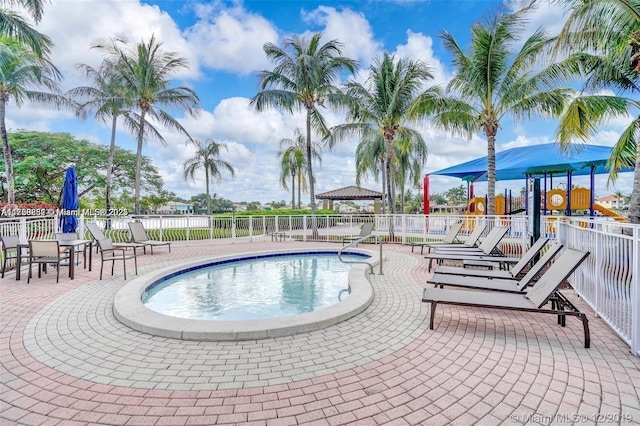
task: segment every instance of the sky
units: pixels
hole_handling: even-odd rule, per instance
[[[195,139],[212,139],[227,146],[220,156],[235,168],[235,178],[223,172],[222,182],[212,182],[211,193],[236,202],[291,200],[291,193],[280,186],[279,148],[281,139],[293,137],[296,128],[304,129],[304,116],[300,113],[291,115],[275,110],[258,112],[249,108],[249,101],[259,91],[257,72],[273,68],[263,51],[264,42],[279,44],[293,34],[305,36],[321,31],[323,41],[335,39],[342,43],[344,55],[357,60],[360,68],[354,78],[363,82],[374,59],[386,51],[396,56],[426,62],[434,74],[433,84],[446,86],[454,72],[450,57],[444,49],[439,34],[448,30],[463,47],[469,44],[471,25],[497,11],[511,10],[512,4],[493,0],[362,0],[303,0],[225,1],[54,0],[45,7],[44,18],[35,28],[51,38],[55,45],[50,58],[64,76],[61,86],[64,91],[87,83],[75,68],[80,63],[98,66],[102,58],[100,52],[90,49],[92,42],[122,34],[135,44],[155,36],[165,50],[179,53],[191,65],[175,77],[174,86],[189,86],[200,96],[202,111],[196,119],[178,110],[174,115]],[[90,119],[77,120],[72,111],[54,111],[45,106],[24,104],[19,109],[11,103],[7,108],[7,128],[71,133],[77,138],[108,145],[110,126]],[[185,199],[205,191],[204,172],[187,181],[183,178],[182,165],[195,151],[187,145],[185,135],[164,131],[167,147],[151,139],[142,150],[160,170],[166,189]],[[410,125],[420,131],[428,147],[428,158],[422,172],[426,174],[486,155],[486,140],[482,134],[475,134],[470,140],[452,136],[424,122]],[[355,184],[355,148],[358,140],[348,140],[321,151],[322,162],[316,165],[316,194]],[[517,123],[504,120],[497,136],[497,151],[525,145],[554,142],[556,121],[545,120]],[[530,17],[528,33],[542,26],[550,33],[558,32],[565,16],[558,6],[542,2]],[[615,185],[607,187],[607,175],[596,176],[596,196],[605,195],[618,190],[627,194],[631,193],[632,174],[623,172]],[[604,127],[591,143],[603,145],[614,145],[625,121],[619,120]],[[455,178],[432,176],[430,186],[431,193],[441,193],[464,183]],[[121,125],[115,141],[120,146],[135,153],[135,139]],[[323,114],[330,125],[344,124],[344,113],[324,109]],[[522,181],[497,182],[498,194],[507,189],[519,191],[526,183]],[[371,175],[360,184],[365,188],[382,191],[381,184]],[[486,184],[478,183],[475,194],[486,194]],[[574,178],[574,184],[589,185],[586,178]],[[554,177],[554,186],[563,180]],[[303,203],[310,200],[306,193]]]

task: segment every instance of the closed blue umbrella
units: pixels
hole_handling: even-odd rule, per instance
[[[65,179],[62,191],[61,206],[63,213],[68,213],[70,210],[77,214],[78,206],[77,175],[74,165],[67,168]],[[76,214],[63,214],[60,218],[62,232],[66,233],[75,232],[78,224],[77,218]]]

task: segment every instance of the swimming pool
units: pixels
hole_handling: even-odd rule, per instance
[[[267,319],[306,313],[330,306],[349,296],[348,274],[353,264],[341,262],[335,253],[304,253],[302,254],[268,255],[251,259],[228,262],[218,262],[188,271],[184,271],[156,282],[147,288],[142,298],[142,303],[150,309],[163,314],[180,318],[224,321]],[[369,257],[361,254],[350,254],[342,257],[348,261],[362,261]]]
[[[149,334],[186,340],[239,340],[256,339],[281,336],[320,329],[343,321],[365,310],[373,300],[373,290],[367,278],[372,269],[371,265],[375,265],[380,261],[377,252],[357,248],[348,251],[359,256],[368,256],[367,264],[358,263],[353,265],[348,272],[348,285],[351,289],[350,295],[340,302],[305,313],[296,313],[275,318],[215,320],[195,318],[181,318],[157,312],[144,305],[142,301],[149,288],[160,285],[168,278],[216,264],[229,264],[241,261],[255,262],[259,258],[297,255],[321,257],[330,254],[337,256],[338,249],[293,250],[251,253],[197,260],[191,263],[165,267],[141,276],[124,285],[117,293],[114,300],[113,311],[116,318],[124,324],[136,330]]]

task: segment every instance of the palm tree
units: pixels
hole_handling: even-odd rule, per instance
[[[232,165],[228,162],[219,158],[220,154],[221,148],[228,149],[226,144],[222,143],[218,143],[211,139],[208,139],[203,142],[193,139],[189,139],[186,144],[192,144],[197,148],[194,156],[186,160],[183,164],[183,171],[185,180],[189,177],[195,181],[195,173],[202,167],[205,172],[205,184],[207,200],[207,214],[211,215],[211,210],[210,183],[211,179],[216,179],[219,183],[221,179],[221,170],[226,170],[234,177],[235,171]]]
[[[422,170],[427,158],[427,149],[426,144],[410,139],[401,139],[396,144],[395,149],[396,151],[395,156],[397,164],[395,167],[395,176],[396,184],[400,189],[401,196],[400,201],[401,212],[405,214],[405,188],[408,180],[414,188],[419,188],[422,174]]]
[[[542,58],[551,40],[539,30],[521,43],[518,36],[525,30],[526,16],[530,7],[513,13],[497,14],[483,23],[475,23],[472,28],[472,37],[468,53],[464,52],[452,35],[446,31],[440,34],[446,49],[452,56],[456,73],[447,88],[451,97],[435,100],[430,95],[411,113],[416,114],[435,113],[433,123],[447,131],[470,138],[473,133],[481,130],[487,138],[487,170],[488,192],[487,215],[495,214],[495,143],[500,124],[504,117],[509,115],[517,122],[539,116],[560,116],[571,89],[553,87],[556,69],[552,67],[541,69],[533,67]]]
[[[0,36],[0,88],[0,136],[2,140],[5,169],[5,175],[8,187],[7,196],[7,204],[13,204],[15,192],[12,157],[8,140],[5,120],[7,104],[12,100],[18,108],[27,100],[59,107],[71,105],[67,99],[61,95],[57,83],[62,77],[59,71],[48,59],[41,57],[15,39]],[[39,87],[45,88],[49,92],[31,90]]]
[[[189,134],[183,126],[162,107],[175,108],[184,108],[190,116],[197,116],[200,110],[199,106],[200,100],[195,91],[187,87],[170,87],[171,80],[182,68],[188,68],[188,63],[185,58],[179,57],[176,52],[169,52],[162,49],[162,43],[156,41],[153,35],[148,42],[141,41],[133,50],[128,47],[125,39],[119,38],[97,43],[95,47],[104,51],[109,55],[112,62],[116,64],[119,75],[127,92],[139,113],[137,132],[137,154],[135,184],[135,214],[140,214],[141,164],[143,142],[151,135],[165,146],[166,142],[159,132],[146,124],[149,117],[168,129],[176,131],[190,138]]]
[[[355,154],[356,172],[356,185],[360,186],[363,177],[370,173],[373,174],[375,181],[378,182],[378,176],[381,175],[382,179],[382,187],[386,188],[385,181],[384,167],[386,155],[386,143],[379,133],[363,135],[356,148]],[[385,200],[383,196],[382,203],[382,211],[385,211]]]
[[[316,32],[310,39],[293,36],[286,38],[282,48],[267,42],[263,48],[268,58],[276,64],[272,71],[265,70],[259,73],[260,92],[252,98],[250,105],[260,112],[270,108],[281,108],[290,113],[296,110],[306,111],[306,155],[308,179],[312,213],[312,231],[315,238],[317,234],[315,194],[312,162],[313,158],[311,133],[312,128],[324,138],[328,136],[330,132],[318,107],[340,107],[346,103],[345,96],[335,84],[338,76],[346,70],[354,74],[357,62],[342,55],[342,45],[336,39],[320,45],[321,34]]]
[[[631,196],[629,200],[629,219],[631,223],[640,223],[640,145],[638,141],[640,134],[640,102],[637,97],[640,92],[640,6],[636,1],[616,0],[597,0],[586,2],[571,0],[557,0],[570,7],[570,13],[559,39],[558,47],[571,54],[565,62],[567,71],[575,75],[585,76],[584,91],[614,90],[614,95],[591,95],[583,93],[572,101],[561,118],[558,128],[558,138],[560,145],[570,150],[575,139],[587,140],[596,132],[598,127],[613,117],[636,117],[631,119],[614,146],[608,164],[610,169],[609,182],[614,182],[618,177],[620,167],[635,167]]]
[[[79,102],[76,113],[80,118],[85,118],[91,112],[97,120],[105,123],[111,120],[111,132],[106,180],[105,197],[105,205],[107,213],[111,211],[111,185],[117,123],[119,117],[123,117],[126,126],[133,134],[137,134],[138,122],[136,116],[130,111],[133,105],[127,95],[114,63],[106,58],[98,69],[85,64],[78,64],[77,67],[92,84],[88,86],[82,86],[69,90],[65,95]],[[152,124],[146,123],[147,127]]]
[[[27,11],[36,24],[42,19],[44,0],[2,0],[0,10],[0,35],[8,38],[13,39],[26,46],[39,58],[44,58],[51,50],[53,43],[49,37],[36,31],[18,12],[5,8],[8,6],[18,6]]]
[[[393,170],[395,158],[394,143],[398,140],[408,140],[410,146],[422,145],[426,148],[424,141],[419,132],[407,126],[409,109],[422,91],[425,84],[433,78],[429,68],[421,62],[402,59],[396,61],[394,57],[385,52],[382,57],[375,60],[371,67],[369,76],[364,84],[351,80],[346,85],[346,93],[351,101],[347,118],[351,122],[334,127],[330,145],[349,136],[359,136],[364,140],[375,141],[376,135],[381,135],[385,143],[385,161],[383,181],[386,181],[386,197],[389,201],[391,214],[395,214],[395,174]],[[436,94],[437,88],[430,88],[426,92]]]
[[[289,175],[291,176],[292,204],[292,208],[295,208],[295,181],[297,176],[298,184],[298,208],[301,209],[301,189],[307,190],[307,182],[304,173],[307,167],[306,156],[306,141],[299,128],[296,128],[294,132],[294,139],[285,138],[280,141],[280,150],[277,155],[281,158],[281,168],[280,181],[282,186],[286,189],[288,189],[286,180]],[[312,154],[315,160],[321,162],[318,145],[314,142],[312,145]]]

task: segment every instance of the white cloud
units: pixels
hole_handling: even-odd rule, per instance
[[[238,6],[227,9],[221,9],[214,7],[202,6],[198,8],[199,21],[186,31],[186,38],[198,53],[201,63],[209,68],[247,74],[257,70],[267,68],[269,63],[263,50],[264,43],[269,42],[277,44],[278,38],[277,30],[271,23],[261,16],[249,13],[242,8]]]
[[[420,60],[429,66],[434,77],[432,84],[444,87],[452,77],[446,74],[445,67],[439,59],[435,55],[433,49],[433,39],[421,33],[415,33],[408,29],[407,34],[407,43],[396,47],[395,55],[402,58],[406,58],[415,61]]]
[[[373,32],[370,24],[363,14],[349,9],[338,10],[332,7],[320,6],[314,10],[302,15],[305,22],[324,25],[323,38],[326,41],[335,39],[344,44],[343,54],[347,57],[358,60],[361,67],[367,67],[372,59],[381,51],[382,47],[381,43],[374,40]]]

